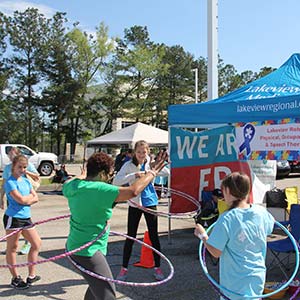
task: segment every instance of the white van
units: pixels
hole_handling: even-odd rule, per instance
[[[58,163],[58,157],[54,153],[42,152],[36,152],[27,146],[20,144],[0,144],[0,171],[2,171],[6,165],[10,163],[10,160],[8,156],[9,151],[12,147],[16,147],[20,149],[21,154],[25,155],[28,159],[35,167],[37,169],[41,176],[47,176],[51,175],[55,167]]]

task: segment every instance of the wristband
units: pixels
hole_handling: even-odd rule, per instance
[[[200,234],[199,232],[198,237],[201,241],[202,240],[205,238],[209,237],[208,236],[206,232],[202,233],[204,234]]]
[[[156,172],[152,170],[148,170],[147,173],[151,173],[155,178],[157,176]]]

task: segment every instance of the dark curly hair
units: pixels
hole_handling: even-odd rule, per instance
[[[101,172],[105,173],[103,175],[109,176],[113,169],[114,163],[113,159],[110,156],[103,152],[97,152],[90,156],[87,162],[87,176],[90,177],[94,177],[96,176]]]

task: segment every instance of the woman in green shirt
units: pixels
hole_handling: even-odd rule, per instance
[[[99,152],[92,155],[87,162],[87,173],[66,182],[63,187],[63,194],[67,198],[71,214],[70,223],[70,231],[67,242],[67,249],[71,250],[75,249],[92,240],[105,228],[107,221],[111,218],[113,205],[115,203],[127,200],[140,194],[143,190],[153,179],[164,166],[167,156],[166,152],[161,152],[150,170],[145,175],[128,187],[119,187],[106,183],[110,180],[114,170],[114,162],[112,158],[103,152]],[[90,246],[72,255],[72,259],[86,269],[106,277],[112,278],[111,270],[105,258],[109,231],[107,231],[102,237]],[[83,277],[86,279],[89,285],[85,295],[84,300],[112,300],[116,299],[114,284],[109,282],[100,280],[82,272]]]

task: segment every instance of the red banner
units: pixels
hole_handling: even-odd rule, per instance
[[[172,168],[171,171],[171,188],[185,193],[192,196],[201,203],[201,194],[202,190],[207,191],[211,191],[217,188],[219,188],[222,180],[226,175],[236,171],[240,171],[246,173],[251,179],[251,174],[249,166],[246,161],[238,161],[234,162],[228,162],[216,163],[211,165],[201,166],[195,166]],[[196,209],[195,205],[190,201],[186,199],[182,196],[172,195],[171,210],[172,213],[183,213],[192,211]],[[252,192],[249,199],[252,204]]]

